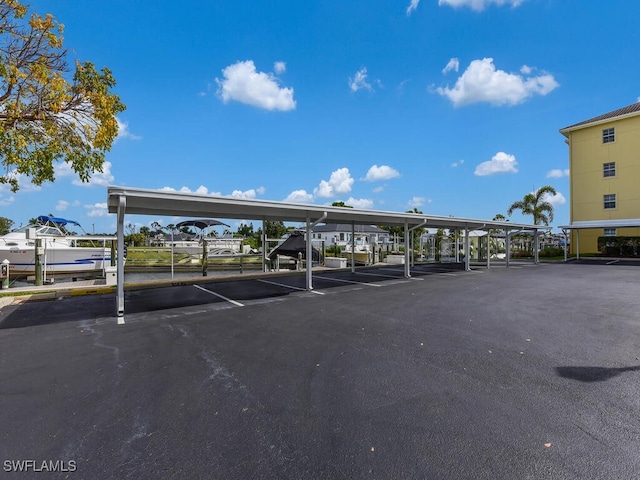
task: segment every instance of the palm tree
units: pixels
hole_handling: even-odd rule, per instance
[[[543,186],[536,191],[525,195],[522,200],[517,201],[512,204],[506,212],[509,216],[516,210],[521,210],[524,215],[532,215],[533,219],[534,225],[539,225],[543,224],[547,226],[553,219],[553,205],[549,202],[544,200],[545,195],[557,195],[556,189],[551,186]]]

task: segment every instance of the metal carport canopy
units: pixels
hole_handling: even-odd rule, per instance
[[[231,219],[306,222],[310,216],[312,221],[327,213],[326,222],[349,224],[370,224],[394,226],[404,226],[406,221],[411,226],[422,224],[426,221],[425,227],[444,228],[479,229],[488,228],[518,230],[537,230],[539,226],[506,222],[490,221],[456,217],[437,216],[415,213],[392,212],[317,205],[288,203],[284,202],[226,197],[189,193],[114,186],[108,186],[108,213],[117,213],[121,196],[125,199],[125,210],[127,214],[189,217],[193,216]]]
[[[588,229],[623,228],[640,228],[640,218],[633,218],[629,219],[596,220],[580,221],[575,221],[568,225],[558,227],[565,233],[565,241],[564,250],[565,262],[567,259],[567,240],[566,242],[567,231],[574,230],[576,231],[576,258],[579,259],[580,255],[579,246],[580,230]]]
[[[538,227],[534,225],[489,221],[456,217],[435,216],[416,213],[391,212],[305,204],[300,204],[179,192],[115,186],[108,186],[108,212],[118,214],[117,224],[118,252],[124,251],[124,214],[131,214],[162,216],[201,217],[249,220],[304,222],[309,235],[311,227],[320,221],[325,222],[349,224],[371,224],[403,227],[407,238],[410,230],[418,227],[460,229],[470,230],[475,229],[529,230],[537,232]],[[124,317],[124,267],[122,257],[117,255],[117,317]],[[410,278],[409,249],[405,249],[405,276]],[[307,268],[307,289],[312,290],[312,269]],[[308,241],[308,256],[312,244]]]

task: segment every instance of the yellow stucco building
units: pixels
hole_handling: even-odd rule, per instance
[[[570,207],[571,253],[598,253],[598,238],[613,244],[620,237],[640,237],[640,102],[572,125],[559,130],[565,136],[569,149]]]

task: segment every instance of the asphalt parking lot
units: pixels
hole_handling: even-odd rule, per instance
[[[473,271],[436,267],[417,269],[405,280],[401,268],[314,274],[314,292],[304,291],[304,277],[296,275],[127,291],[125,324],[117,325],[113,294],[13,304],[0,310],[0,457],[5,478],[44,478],[40,472],[15,473],[18,460],[62,462],[58,466],[74,465],[74,471],[58,472],[56,478],[449,479],[640,479],[640,267],[621,265],[569,264],[514,265]]]

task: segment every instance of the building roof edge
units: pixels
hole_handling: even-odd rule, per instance
[[[563,135],[568,136],[567,134],[571,131],[608,122],[616,119],[620,119],[640,115],[640,101],[633,104],[609,112],[577,123],[563,128],[559,130]]]

